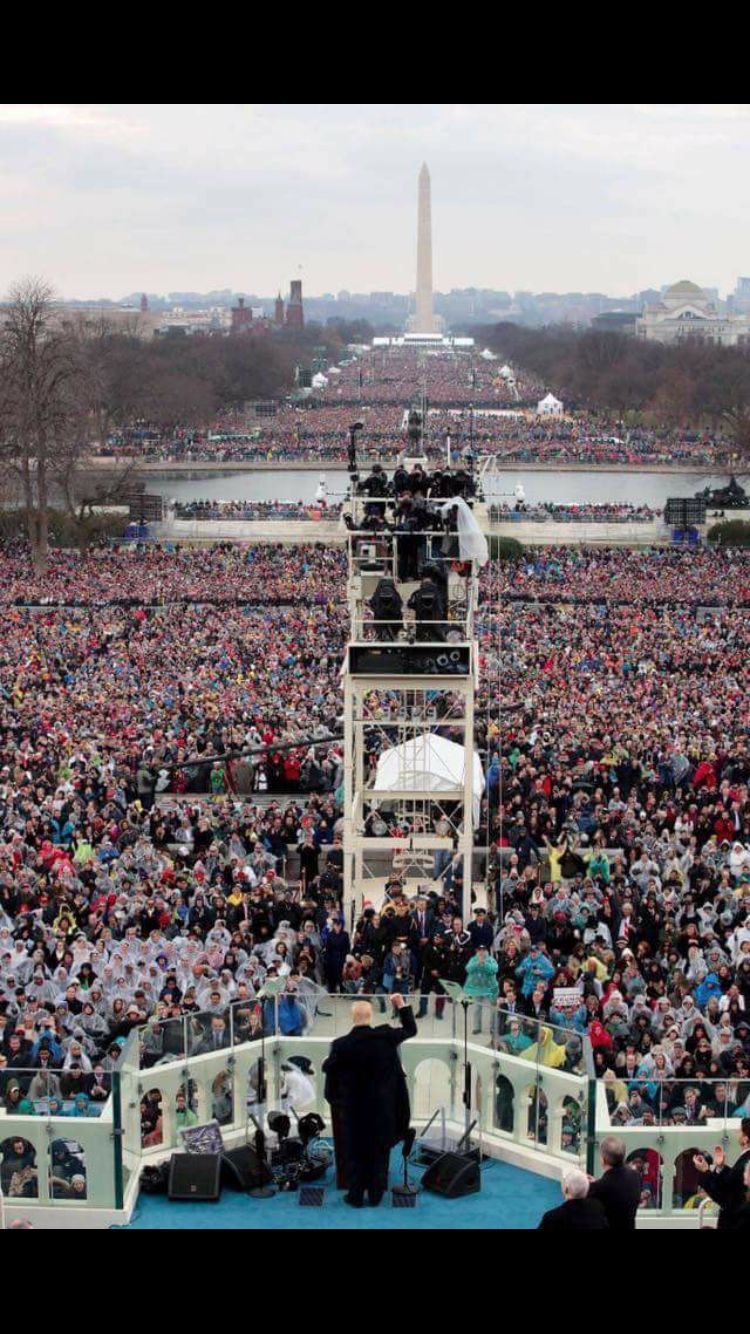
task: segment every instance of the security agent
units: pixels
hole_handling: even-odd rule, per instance
[[[587,1199],[598,1200],[604,1208],[610,1230],[623,1232],[635,1230],[637,1213],[641,1191],[640,1177],[634,1169],[625,1164],[626,1147],[624,1141],[614,1136],[607,1136],[601,1143],[600,1150],[602,1165],[605,1170],[600,1178],[591,1182]]]

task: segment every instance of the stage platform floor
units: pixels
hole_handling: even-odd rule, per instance
[[[299,1206],[296,1193],[278,1193],[268,1200],[257,1200],[225,1189],[218,1204],[172,1203],[164,1196],[141,1195],[129,1227],[136,1230],[359,1230],[450,1230],[454,1229],[535,1230],[543,1213],[563,1202],[559,1183],[496,1160],[487,1160],[482,1170],[482,1190],[477,1194],[456,1200],[448,1200],[420,1190],[415,1208],[394,1208],[388,1195],[378,1208],[353,1209],[343,1203],[343,1193],[335,1189],[333,1168],[319,1184],[325,1186],[324,1202],[321,1208]],[[391,1174],[392,1185],[401,1179],[401,1158],[394,1153]],[[410,1181],[418,1185],[424,1168],[410,1167]]]

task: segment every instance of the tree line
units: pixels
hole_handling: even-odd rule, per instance
[[[472,332],[478,342],[519,367],[534,374],[570,407],[604,412],[647,425],[664,425],[682,428],[720,430],[733,437],[740,455],[750,460],[750,348],[723,346],[694,336],[674,344],[664,344],[611,331],[579,330],[564,326],[530,328],[508,323],[475,327]]]
[[[19,494],[33,561],[38,573],[46,570],[51,531],[71,532],[82,547],[99,531],[95,508],[116,501],[134,468],[132,463],[93,482],[86,461],[115,430],[142,421],[169,428],[204,429],[223,414],[238,410],[249,400],[279,397],[292,389],[296,364],[310,365],[316,350],[335,360],[353,330],[345,325],[280,331],[270,335],[202,335],[139,338],[137,314],[127,327],[114,328],[104,315],[93,319],[84,312],[64,317],[47,282],[31,277],[14,285],[0,309],[0,487],[11,504]]]

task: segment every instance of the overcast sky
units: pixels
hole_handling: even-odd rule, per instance
[[[726,292],[750,267],[750,105],[158,105],[65,105],[0,105],[0,290],[22,275],[42,274],[66,297],[121,296],[132,291],[206,290],[225,287],[268,295],[300,275],[308,293],[414,288],[417,174],[424,159],[432,174],[434,277],[436,288],[480,286],[511,290],[597,290],[618,296],[685,277]]]

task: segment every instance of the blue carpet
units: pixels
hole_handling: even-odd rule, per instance
[[[278,1193],[268,1200],[257,1200],[225,1189],[218,1204],[172,1203],[164,1196],[140,1195],[131,1225],[133,1229],[158,1230],[259,1229],[274,1230],[387,1230],[493,1229],[522,1230],[535,1229],[544,1212],[562,1201],[559,1183],[492,1159],[482,1167],[482,1191],[465,1199],[447,1200],[420,1190],[415,1209],[393,1209],[389,1194],[378,1208],[352,1209],[343,1203],[343,1193],[335,1189],[333,1168],[319,1184],[326,1187],[323,1208],[299,1207],[296,1193]],[[391,1175],[392,1185],[400,1179],[400,1158],[394,1157]],[[418,1185],[423,1168],[410,1168],[410,1181]]]

